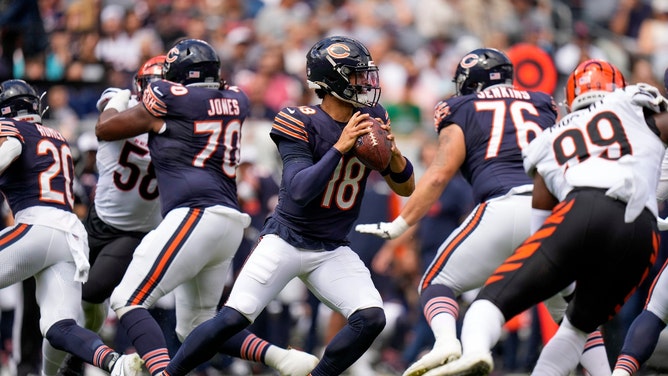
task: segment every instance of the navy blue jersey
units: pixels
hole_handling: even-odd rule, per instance
[[[289,180],[294,176],[286,177],[286,171],[294,170],[295,164],[299,164],[302,170],[314,165],[324,157],[338,140],[346,124],[334,120],[319,106],[309,106],[291,107],[282,109],[275,118],[270,135],[278,147],[283,163],[283,175],[279,195],[279,202],[275,211],[266,224],[263,233],[276,233],[295,247],[310,249],[332,249],[348,243],[347,236],[358,216],[368,177],[371,171],[350,153],[338,158],[338,163],[319,170],[319,178],[324,182],[308,188],[317,191],[313,198],[306,202],[299,202],[295,197],[296,184],[313,184],[313,181],[295,183],[298,179]],[[388,122],[387,112],[380,104],[372,108],[364,107],[357,110]]]
[[[0,119],[0,137],[13,137],[19,140],[22,145],[21,153],[0,176],[0,189],[4,194],[13,213],[35,206],[49,206],[71,212],[74,203],[73,188],[74,171],[71,150],[66,140],[57,130],[35,123],[5,119]]]
[[[157,81],[150,84],[144,95],[144,106],[155,116],[164,119],[166,126],[163,133],[149,133],[149,149],[159,187],[163,217],[173,208],[182,207],[208,207],[216,205],[222,205],[239,210],[236,189],[236,170],[239,160],[241,134],[242,124],[249,112],[249,102],[247,96],[234,86],[226,90],[217,90],[194,87],[187,87],[167,81]]]
[[[437,132],[453,123],[459,125],[464,133],[466,148],[466,158],[460,169],[463,175],[472,186],[475,199],[477,203],[505,194],[513,187],[533,183],[524,171],[521,150],[544,129],[554,125],[557,115],[556,106],[552,97],[544,93],[519,90],[504,86],[495,86],[474,94],[450,98],[437,104],[435,111],[435,123]]]

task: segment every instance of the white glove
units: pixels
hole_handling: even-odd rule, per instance
[[[399,216],[392,222],[383,222],[372,224],[360,224],[355,227],[355,231],[362,233],[372,234],[385,239],[393,239],[399,236],[405,232],[410,226],[406,222],[403,217]]]
[[[659,231],[664,231],[668,230],[668,218],[665,218],[657,217],[657,223]]]
[[[105,108],[110,99],[117,93],[122,90],[121,89],[113,87],[112,87],[105,89],[103,93],[101,95],[96,104],[98,111],[102,112]]]
[[[635,85],[639,88],[639,93],[644,94],[640,99],[635,95],[632,101],[638,105],[648,108],[657,113],[664,112],[668,109],[668,101],[660,92],[657,88],[651,85],[644,83],[639,83]]]
[[[119,112],[125,111],[128,107],[129,100],[131,95],[131,91],[127,89],[120,91],[113,95],[106,105],[105,110],[111,109],[115,109]]]

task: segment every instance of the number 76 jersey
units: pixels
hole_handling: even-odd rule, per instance
[[[463,175],[472,187],[475,201],[479,203],[506,194],[511,188],[532,184],[532,180],[525,174],[522,163],[522,149],[544,129],[554,125],[557,115],[555,103],[551,96],[540,92],[519,90],[507,85],[496,85],[477,93],[452,98],[439,102],[435,108],[435,124],[437,132],[453,124],[458,125],[464,133],[466,157],[460,169]]]
[[[542,176],[550,192],[561,201],[574,187],[590,187],[606,189],[608,196],[627,202],[627,222],[635,215],[629,216],[629,206],[637,214],[646,206],[655,216],[657,213],[656,190],[665,149],[652,120],[648,123],[643,112],[643,105],[650,107],[651,95],[634,84],[606,95],[603,99],[586,108],[567,115],[558,123],[545,131],[533,141],[524,152],[524,167],[531,176],[536,170]]]

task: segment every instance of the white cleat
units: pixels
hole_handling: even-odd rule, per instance
[[[461,355],[461,345],[458,339],[442,341],[440,343],[437,341],[431,351],[423,356],[409,367],[401,376],[420,376],[432,369],[443,365],[458,359]]]
[[[454,361],[439,367],[435,368],[424,374],[424,376],[487,376],[493,371],[493,359],[491,353],[488,352],[469,355],[465,355]]]
[[[144,363],[140,356],[136,353],[128,354],[122,355],[118,358],[113,367],[110,373],[111,376],[140,376],[142,373],[142,367]]]
[[[305,352],[294,349],[288,349],[285,356],[279,361],[274,368],[278,371],[281,376],[307,376],[316,366],[319,363],[320,359],[313,355]]]

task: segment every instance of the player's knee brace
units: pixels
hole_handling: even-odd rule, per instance
[[[349,325],[354,328],[363,336],[374,336],[371,338],[374,338],[380,334],[386,325],[386,318],[383,309],[378,307],[371,307],[354,312],[349,319]]]

